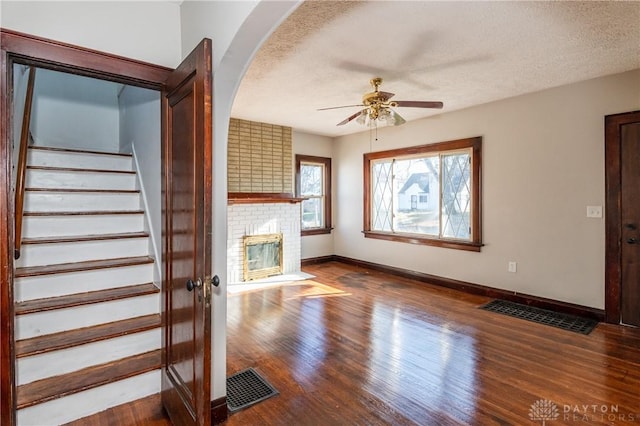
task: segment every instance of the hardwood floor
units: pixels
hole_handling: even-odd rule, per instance
[[[550,424],[612,424],[623,424],[631,418],[640,423],[640,330],[601,324],[588,336],[565,331],[476,309],[490,299],[417,283],[406,279],[332,262],[305,267],[305,271],[317,276],[312,280],[240,294],[230,294],[228,298],[228,374],[254,366],[281,394],[230,416],[227,425],[363,425],[382,424],[405,425],[512,425],[535,424],[529,417],[531,406],[539,400],[551,400],[558,408],[558,419]]]
[[[230,416],[225,426],[265,425],[513,425],[542,424],[542,419],[551,420],[548,424],[640,424],[640,329],[601,324],[587,336],[532,323],[477,309],[488,298],[470,295],[340,263],[332,262],[305,267],[305,271],[315,275],[314,279],[256,290],[230,293],[228,299],[228,375],[252,366],[279,391],[279,395]],[[93,418],[91,425],[168,425],[169,421],[160,419],[157,406],[129,408],[127,416],[111,411],[110,420]],[[558,418],[552,410],[546,415],[531,406],[542,400],[556,405]]]

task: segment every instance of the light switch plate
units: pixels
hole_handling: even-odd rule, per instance
[[[590,218],[602,218],[602,206],[587,206],[587,217]]]

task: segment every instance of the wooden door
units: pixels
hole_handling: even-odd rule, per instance
[[[205,39],[198,46],[171,75],[167,82],[163,100],[163,195],[164,199],[163,230],[163,265],[164,269],[163,292],[163,350],[162,402],[175,425],[210,425],[210,362],[211,358],[210,329],[211,314],[210,301],[211,245],[212,107],[211,40]]]
[[[612,322],[640,326],[640,111],[606,117],[607,189],[607,258],[606,299],[607,321]]]
[[[622,271],[621,282],[621,323],[626,324],[640,326],[640,122],[622,124],[620,128],[621,158],[621,207],[622,227],[621,258]]]

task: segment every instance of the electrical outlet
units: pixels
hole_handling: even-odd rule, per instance
[[[602,218],[602,206],[587,206],[587,215],[585,215],[589,218]]]
[[[508,272],[515,273],[517,272],[517,262],[513,261],[509,261],[511,262],[508,262]]]

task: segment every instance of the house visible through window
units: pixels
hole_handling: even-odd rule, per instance
[[[297,196],[305,199],[301,205],[301,235],[308,235],[330,233],[331,229],[331,158],[301,155],[296,155],[296,180]]]
[[[366,237],[478,251],[481,246],[480,211],[480,179],[481,137],[365,154],[365,203],[364,224]]]

